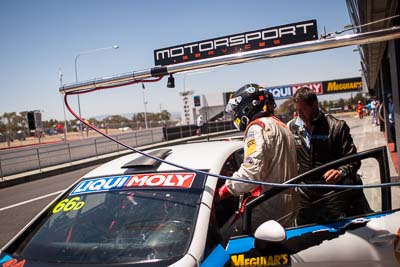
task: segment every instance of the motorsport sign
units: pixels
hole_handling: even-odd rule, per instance
[[[155,50],[154,55],[155,65],[167,66],[168,65],[221,56],[237,53],[267,48],[307,41],[318,39],[317,24],[316,20],[309,20],[300,22],[289,24],[268,28],[221,37],[169,47]]]

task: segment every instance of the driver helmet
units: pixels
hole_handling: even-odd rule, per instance
[[[264,110],[273,115],[276,105],[272,93],[265,90],[257,84],[246,84],[235,92],[229,100],[226,108],[226,112],[233,114],[234,119],[233,122],[236,128],[240,130],[240,131],[244,131],[254,115],[260,111]]]

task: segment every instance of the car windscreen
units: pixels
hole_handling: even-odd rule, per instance
[[[123,186],[117,190],[107,190],[106,184],[101,184],[99,179],[83,180],[64,198],[53,205],[49,210],[47,216],[41,225],[34,231],[25,244],[20,246],[16,254],[28,260],[52,262],[95,264],[104,264],[152,261],[159,259],[169,259],[182,257],[188,249],[194,229],[204,182],[197,186],[179,187],[168,186],[164,188],[160,187],[157,179],[151,180],[159,186],[127,188]],[[121,184],[114,179],[114,183],[108,182],[108,186]],[[159,178],[163,175],[157,174]],[[89,192],[91,188],[96,189]],[[91,182],[91,186],[87,185]]]

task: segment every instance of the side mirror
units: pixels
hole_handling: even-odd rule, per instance
[[[282,241],[286,239],[286,234],[285,230],[282,225],[277,222],[274,220],[269,220],[260,225],[256,230],[254,235],[255,237],[256,238],[261,240],[274,242],[278,242]]]

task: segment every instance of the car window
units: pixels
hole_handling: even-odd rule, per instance
[[[49,211],[44,223],[35,230],[28,242],[17,250],[17,254],[27,259],[42,261],[74,263],[121,263],[159,259],[164,259],[183,256],[190,242],[194,228],[202,190],[193,189],[187,190],[155,190],[151,189],[120,191],[109,191],[97,193],[74,195],[70,195],[57,203]]]
[[[242,162],[243,162],[244,152],[243,148],[241,148],[230,155],[225,162],[220,172],[221,175],[228,176],[228,177],[232,176],[233,173],[238,170]]]

